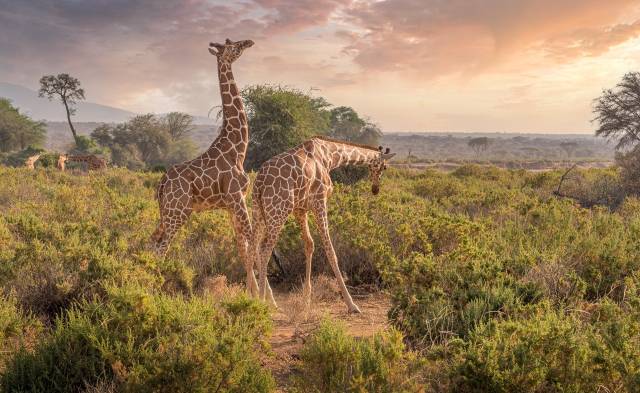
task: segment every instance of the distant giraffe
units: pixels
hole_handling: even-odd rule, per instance
[[[36,154],[38,155],[30,156],[25,162],[25,167],[30,168],[28,169],[34,170],[35,168],[35,164],[41,156],[41,154]]]
[[[343,299],[349,311],[359,313],[360,311],[353,301],[345,285],[329,233],[327,214],[327,200],[333,189],[330,173],[333,169],[347,165],[366,165],[369,169],[373,195],[379,194],[380,178],[388,160],[395,155],[373,147],[320,137],[315,137],[292,149],[276,156],[265,162],[260,168],[253,186],[253,212],[252,263],[258,264],[260,297],[264,300],[265,288],[268,283],[266,276],[267,264],[280,232],[288,216],[293,213],[301,228],[306,260],[306,278],[304,290],[307,303],[311,300],[311,264],[314,245],[308,228],[307,215],[310,210],[315,217],[326,255],[341,288]]]
[[[232,63],[238,59],[245,50],[255,44],[250,40],[232,42],[228,38],[224,44],[210,43],[209,52],[217,57],[217,64],[222,103],[223,122],[219,134],[206,152],[194,159],[171,167],[161,179],[157,191],[160,214],[160,223],[152,236],[152,240],[157,254],[165,256],[172,238],[193,212],[215,209],[223,209],[229,211],[235,232],[237,249],[246,270],[248,291],[257,294],[257,284],[253,270],[249,268],[248,241],[251,235],[251,225],[245,199],[249,184],[249,179],[243,167],[249,140],[248,122],[241,97],[232,72]]]
[[[92,171],[106,169],[106,164],[105,160],[96,156],[92,154],[87,155],[60,155],[57,164],[57,168],[63,172],[66,168],[66,162],[76,162],[83,163],[87,165],[87,170]]]

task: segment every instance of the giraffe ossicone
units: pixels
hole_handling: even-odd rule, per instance
[[[327,214],[327,200],[333,189],[330,173],[332,169],[348,165],[368,165],[372,188],[372,194],[378,194],[380,187],[380,178],[387,165],[387,160],[391,159],[395,154],[368,146],[320,137],[315,137],[294,148],[275,156],[264,163],[259,170],[253,186],[253,227],[251,257],[252,264],[258,264],[260,297],[264,300],[268,287],[266,274],[268,262],[281,230],[288,216],[293,213],[301,228],[306,263],[304,293],[308,304],[311,296],[311,265],[314,246],[307,220],[308,211],[315,216],[318,229],[326,255],[341,289],[343,299],[349,311],[359,313],[359,309],[352,299],[344,282],[330,236]]]

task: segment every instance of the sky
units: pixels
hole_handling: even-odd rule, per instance
[[[613,88],[625,73],[640,69],[640,0],[251,0],[231,1],[209,0],[0,0],[0,81],[37,89],[40,75],[66,72],[78,78],[85,89],[87,100],[140,113],[178,110],[204,116],[220,102],[215,59],[206,49],[210,41],[253,39],[255,43],[234,65],[234,77],[240,86],[269,83],[294,87],[326,98],[331,104],[350,106],[388,132],[408,131],[542,132],[546,133],[593,132],[591,107],[604,88]]]

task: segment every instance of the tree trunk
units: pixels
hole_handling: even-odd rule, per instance
[[[75,129],[73,125],[71,120],[71,116],[69,108],[67,103],[66,100],[63,99],[62,101],[65,107],[67,119],[72,133],[73,134],[74,142],[77,142],[77,134]]]

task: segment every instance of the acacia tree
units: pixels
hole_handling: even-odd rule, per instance
[[[246,169],[257,169],[262,163],[275,155],[301,143],[314,135],[326,135],[330,130],[329,103],[321,97],[315,97],[305,92],[280,86],[264,85],[256,85],[245,88],[242,92],[242,96],[248,116],[251,133],[245,165]]]
[[[621,177],[623,185],[628,193],[640,194],[640,175],[638,171],[640,160],[640,72],[630,72],[623,76],[622,81],[613,89],[607,89],[603,91],[601,96],[596,99],[593,111],[595,116],[593,120],[599,125],[594,134],[610,139],[617,140],[616,148],[618,152],[616,160],[621,169]]]
[[[191,132],[195,129],[193,122],[193,117],[187,113],[177,112],[170,112],[164,116],[163,121],[168,131],[171,136],[172,140],[177,141],[188,137]]]
[[[80,86],[80,81],[66,73],[55,75],[45,75],[40,80],[40,85],[39,96],[48,98],[50,100],[58,98],[64,105],[68,122],[75,141],[78,142],[78,136],[70,117],[75,114],[76,110],[74,106],[80,100],[85,100],[84,91]]]
[[[620,83],[613,89],[604,90],[601,96],[596,100],[593,112],[595,115],[594,121],[598,123],[598,127],[594,134],[611,139],[617,139],[617,149],[621,149],[635,146],[640,140],[640,72],[630,72],[625,75]]]
[[[469,140],[468,145],[470,147],[474,150],[477,155],[478,155],[482,152],[486,151],[490,143],[490,139],[487,137],[477,137]]]

